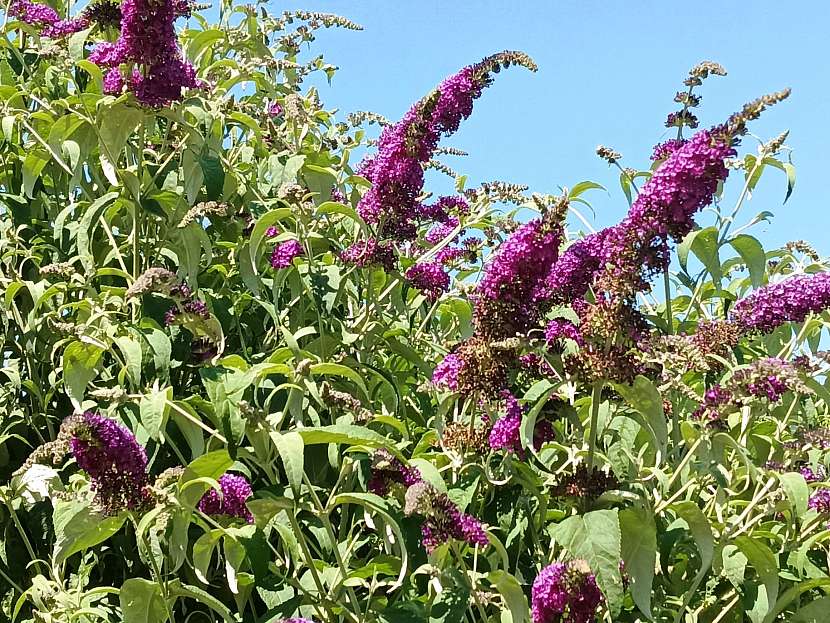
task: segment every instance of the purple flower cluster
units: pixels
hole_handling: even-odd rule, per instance
[[[281,619],[276,623],[314,623],[313,621],[304,618],[292,617],[293,618]]]
[[[596,583],[595,576],[586,569],[584,563],[576,562],[565,563],[557,562],[546,567],[537,575],[532,588],[532,623],[590,623],[596,620],[597,610],[602,600],[602,595]]]
[[[424,176],[422,165],[430,159],[436,148],[441,134],[454,132],[462,119],[471,114],[473,99],[479,96],[483,85],[474,79],[475,69],[471,65],[440,84],[435,93],[420,101],[408,111],[401,121],[386,128],[380,136],[377,154],[362,165],[360,173],[372,182],[373,186],[358,203],[358,212],[364,220],[372,224],[385,220],[385,228],[391,235],[405,239],[413,239],[415,231],[414,222],[418,215],[417,198],[423,186]]]
[[[331,201],[343,204],[347,204],[347,198],[345,194],[341,189],[336,186],[332,186],[330,192],[330,197]]]
[[[398,123],[386,127],[379,138],[377,154],[363,162],[358,172],[372,182],[372,186],[359,202],[357,210],[363,219],[372,224],[382,223],[382,234],[402,239],[414,239],[416,232],[415,223],[421,215],[417,199],[423,187],[424,175],[422,164],[430,160],[436,149],[440,137],[455,132],[461,121],[472,113],[473,102],[490,82],[490,72],[499,58],[489,58],[478,64],[466,67],[443,81],[434,92],[415,104]]]
[[[800,467],[799,472],[808,483],[819,482],[825,480],[827,476],[826,468],[823,465],[819,465],[815,470],[808,466]]]
[[[105,42],[98,44],[89,56],[89,60],[108,69],[105,79],[105,89],[108,93],[117,94],[126,87],[134,93],[139,102],[150,107],[160,107],[181,99],[183,88],[202,88],[206,85],[196,77],[194,67],[183,60],[174,29],[174,22],[178,17],[190,14],[187,0],[124,0],[121,6],[121,30],[119,38],[115,43]],[[138,65],[129,76],[122,76],[119,66],[123,64]]]
[[[717,131],[702,130],[672,152],[643,187],[625,219],[617,225],[600,231],[572,244],[552,267],[546,279],[547,295],[556,303],[571,303],[583,297],[600,273],[604,273],[605,285],[614,285],[622,294],[630,296],[632,292],[648,289],[648,281],[653,274],[663,269],[668,263],[668,239],[679,241],[694,228],[694,215],[713,200],[719,184],[729,175],[724,160],[736,154],[730,143]]]
[[[830,271],[811,275],[803,274],[792,276],[778,283],[763,287],[735,303],[731,311],[732,318],[745,332],[769,333],[779,326],[787,322],[802,322],[810,313],[818,313],[830,307]]]
[[[505,402],[505,415],[495,422],[489,436],[489,447],[494,450],[505,450],[518,453],[521,457],[524,453],[520,439],[520,427],[524,410],[517,400],[509,391],[505,390],[502,394]]]
[[[777,402],[789,388],[786,382],[775,375],[768,375],[768,376],[757,379],[747,385],[747,389],[751,395],[761,398],[766,398],[771,402]]]
[[[383,496],[387,494],[392,487],[399,486],[408,487],[423,481],[418,468],[409,467],[385,449],[380,449],[375,452],[373,459],[372,474],[367,486],[370,492]]]
[[[354,265],[359,268],[364,268],[372,266],[377,266],[382,268],[388,272],[394,269],[396,262],[396,258],[394,248],[391,242],[381,242],[372,236],[355,242],[342,252],[340,256],[345,263]]]
[[[36,3],[29,0],[17,0],[9,5],[9,15],[18,19],[30,25],[43,27],[53,25],[60,21],[58,13],[52,8],[44,4]]]
[[[422,526],[422,543],[427,553],[431,553],[436,548],[452,539],[464,541],[472,545],[486,546],[490,542],[480,521],[471,515],[461,512],[457,505],[451,501],[449,497],[430,488],[430,512]]]
[[[282,269],[291,266],[294,259],[303,255],[304,253],[302,246],[298,240],[292,239],[276,245],[271,254],[270,261],[272,268],[277,269]]]
[[[720,407],[729,404],[732,400],[732,393],[719,385],[716,385],[705,392],[703,403],[692,413],[692,417],[696,419],[704,420],[711,426],[720,427],[721,413]]]
[[[58,38],[81,31],[89,26],[89,19],[84,16],[61,20],[57,12],[47,5],[32,2],[28,0],[17,0],[9,6],[9,14],[28,24],[42,28],[41,33],[44,37]]]
[[[244,476],[233,474],[225,474],[219,478],[218,482],[221,489],[221,493],[212,488],[204,494],[198,504],[198,509],[207,515],[233,517],[243,519],[248,523],[253,523],[254,519],[245,502],[253,494],[250,484]]]
[[[561,339],[571,339],[581,346],[584,342],[578,327],[572,322],[566,319],[560,318],[555,318],[548,323],[545,332],[545,339],[549,345]]]
[[[378,449],[373,457],[372,474],[368,484],[369,491],[383,497],[395,489],[405,488],[406,505],[405,510],[407,515],[417,513],[426,517],[422,526],[422,543],[428,553],[432,552],[437,546],[451,539],[463,540],[471,544],[485,545],[489,542],[480,521],[472,516],[461,512],[457,505],[451,501],[449,497],[424,481],[418,469],[406,466],[386,449]]]
[[[666,159],[679,149],[686,143],[685,139],[670,139],[662,143],[655,145],[651,157],[651,161],[661,161]]]
[[[439,387],[443,386],[452,391],[458,391],[459,387],[458,380],[459,373],[464,364],[463,359],[458,355],[454,353],[450,353],[435,367],[432,377],[432,383]]]
[[[426,220],[441,222],[445,222],[450,218],[452,214],[459,215],[467,215],[470,211],[470,206],[466,199],[462,196],[442,196],[434,204],[421,204],[418,209],[419,217]]]
[[[277,117],[282,114],[283,110],[282,106],[278,102],[273,102],[268,106],[267,113],[269,117]]]
[[[449,217],[444,222],[440,222],[431,228],[427,233],[425,237],[426,242],[433,245],[437,244],[453,233],[453,232],[459,223],[459,219],[456,217]],[[459,236],[464,234],[464,230],[462,230],[450,241],[454,242]]]
[[[170,326],[179,322],[183,313],[193,317],[205,320],[211,316],[206,304],[203,301],[196,299],[185,300],[181,307],[177,306],[171,308],[165,313],[164,320],[166,326]]]
[[[79,467],[89,474],[97,501],[106,513],[114,514],[125,508],[131,510],[142,508],[148,500],[147,459],[146,452],[129,429],[120,423],[88,410],[73,424],[70,449]]]
[[[404,276],[412,285],[423,293],[430,300],[437,300],[444,293],[449,290],[450,282],[450,277],[444,268],[443,265],[436,261],[430,261],[428,262],[418,262],[407,269]]]
[[[816,510],[819,513],[830,513],[830,489],[826,488],[823,488],[818,490],[810,496],[808,503],[808,508]]]
[[[526,308],[530,302],[540,297],[539,289],[551,267],[559,256],[559,246],[562,242],[562,222],[558,217],[535,219],[519,227],[498,249],[485,268],[484,276],[476,289],[477,300],[485,306],[492,301],[497,301],[515,308]]]

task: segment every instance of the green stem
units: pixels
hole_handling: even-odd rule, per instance
[[[328,515],[328,510],[324,508],[304,470],[303,473],[303,480],[311,494],[312,500],[322,522],[332,543],[332,547],[334,555],[341,572],[341,583],[347,579],[348,575],[348,571],[339,549],[336,535]],[[355,613],[361,612],[358,599],[354,591],[351,587],[347,587],[346,592]]]
[[[148,540],[146,534],[142,532],[140,536],[143,544],[146,549],[148,558],[150,559],[151,569],[155,580],[161,591],[167,618],[170,623],[176,623],[169,602],[169,593],[167,584],[163,577]],[[138,524],[134,522],[136,533],[138,533]]]
[[[31,543],[19,519],[11,501],[7,497],[4,500],[8,509],[13,522],[15,525],[23,541],[30,558],[35,563],[35,568],[39,574],[43,572],[40,565],[40,560],[37,556]]]
[[[665,311],[667,326],[667,335],[673,335],[673,316],[671,292],[671,288],[669,268],[667,265],[663,270],[665,299]]]
[[[317,589],[319,598],[329,616],[331,621],[336,621],[337,618],[324,601],[326,598],[326,592],[320,578],[304,536],[296,519],[296,515],[292,512],[285,512],[296,535],[314,583]]]
[[[594,382],[592,391],[591,406],[591,416],[589,432],[589,446],[587,460],[587,468],[589,475],[593,469],[596,446],[598,422],[599,407],[601,403],[601,392],[605,382],[601,380]]]

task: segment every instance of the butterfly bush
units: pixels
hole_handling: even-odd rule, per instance
[[[245,477],[237,474],[225,474],[219,478],[220,491],[212,489],[205,493],[198,504],[199,510],[208,515],[223,516],[242,519],[249,523],[253,523],[254,519],[245,502],[251,497],[252,493],[251,485]]]
[[[794,275],[779,282],[759,289],[734,304],[731,310],[731,318],[743,331],[752,332],[768,333],[787,322],[802,322],[812,313],[818,313],[830,307],[830,273],[820,273],[813,275]]]
[[[123,510],[136,510],[148,503],[147,454],[128,428],[122,424],[92,411],[88,411],[75,418],[71,428],[70,450],[79,467],[90,476],[96,500],[107,514],[113,514]]]
[[[787,90],[752,100],[732,116],[701,110],[703,81],[726,72],[712,61],[694,66],[663,116],[651,120],[651,151],[631,157],[604,145],[595,151],[619,182],[608,199],[624,207],[620,221],[584,236],[574,230],[598,183],[554,179],[536,189],[482,170],[486,183],[454,172],[443,160],[466,152],[447,143],[483,96],[532,100],[535,87],[488,89],[498,73],[514,65],[536,69],[522,52],[497,53],[450,75],[395,122],[365,110],[345,115],[322,102],[323,76],[337,89],[336,67],[309,49],[322,28],[360,29],[337,15],[224,2],[212,24],[207,7],[176,0],[97,0],[72,12],[62,3],[17,0],[9,4],[0,68],[4,110],[0,266],[4,382],[0,391],[0,487],[4,521],[0,562],[0,620],[40,621],[167,619],[314,621],[531,620],[535,623],[806,620],[821,610],[820,562],[830,506],[826,328],[828,262],[803,240],[766,250],[743,219],[759,194],[759,179],[786,173],[788,194],[795,178],[786,132],[753,147],[748,131],[765,109],[787,97]],[[749,546],[778,579],[759,592],[757,572],[721,574]],[[487,132],[527,132],[526,121],[503,116]],[[561,121],[554,117],[532,130],[540,141],[550,140]],[[427,169],[450,176],[452,192],[437,193]],[[396,76],[390,87],[409,91],[408,77]],[[697,132],[706,117],[724,120]],[[705,542],[719,544],[709,562]]]
[[[105,92],[118,95],[125,87],[134,93],[138,101],[147,106],[160,107],[182,98],[182,88],[203,88],[206,83],[196,78],[194,66],[183,60],[174,27],[175,19],[190,14],[190,6],[186,0],[123,0],[121,7],[120,35],[116,41],[99,43],[89,56],[89,60],[107,69],[104,82]],[[124,76],[120,65],[140,66]]]
[[[546,566],[537,576],[533,583],[532,596],[532,623],[562,623],[566,621],[576,623],[589,623],[595,620],[596,612],[602,598],[594,576],[583,570],[584,564],[559,562]]]

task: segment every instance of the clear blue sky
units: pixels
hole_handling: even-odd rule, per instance
[[[614,172],[593,153],[600,142],[623,152],[626,166],[647,167],[652,145],[671,136],[662,123],[675,106],[672,100],[689,68],[704,58],[720,62],[729,72],[728,77],[712,77],[702,86],[703,105],[698,111],[702,127],[720,122],[745,102],[767,92],[792,87],[792,96],[751,126],[751,131],[765,140],[788,128],[798,177],[794,196],[782,207],[787,183],[782,172],[770,169],[743,213],[746,218],[764,209],[776,213],[772,223],[758,225],[753,231],[767,247],[803,237],[825,254],[830,253],[830,212],[827,207],[827,173],[830,169],[830,132],[825,118],[830,108],[830,66],[827,49],[830,2],[815,0],[789,3],[782,0],[666,2],[662,1],[540,0],[450,0],[304,0],[267,5],[275,12],[294,8],[339,13],[363,25],[364,31],[322,31],[312,50],[340,68],[331,87],[320,87],[325,106],[340,108],[341,117],[354,110],[372,110],[394,119],[448,74],[501,49],[520,49],[530,54],[540,66],[536,74],[515,67],[496,76],[496,81],[476,103],[475,112],[456,135],[443,142],[471,153],[468,157],[445,160],[458,171],[469,175],[471,184],[494,179],[527,184],[534,190],[551,193],[587,178],[605,185],[611,195],[596,190],[589,196],[596,209],[598,227],[616,222],[627,207]],[[742,149],[755,149],[755,140],[747,136]]]

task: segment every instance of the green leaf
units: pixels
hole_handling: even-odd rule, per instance
[[[209,579],[208,572],[213,553],[216,547],[224,533],[221,529],[214,529],[200,536],[193,545],[192,555],[193,567],[197,578],[205,584],[209,584]]]
[[[306,445],[326,443],[360,445],[372,447],[386,447],[389,442],[387,438],[369,429],[354,425],[339,424],[327,426],[302,428],[297,431]]]
[[[23,190],[26,197],[32,198],[35,185],[43,170],[51,158],[45,150],[33,150],[28,153],[23,163],[22,169],[23,175]]]
[[[210,479],[215,481],[227,471],[233,463],[227,451],[223,449],[211,452],[196,458],[186,467],[184,472],[179,478],[180,500],[188,507],[193,509],[209,486],[201,483],[195,485],[187,486],[189,482],[202,478]]]
[[[715,285],[719,290],[722,277],[721,265],[719,253],[718,230],[714,227],[708,227],[688,234],[693,237],[691,244],[691,250],[694,254],[703,264],[712,276]]]
[[[604,186],[592,181],[583,181],[576,184],[569,190],[568,196],[571,198],[575,198],[582,194],[588,190],[595,189],[606,190]]]
[[[792,617],[788,619],[789,623],[826,623],[827,619],[827,613],[830,612],[830,596],[825,596],[808,603],[799,609]]]
[[[131,335],[123,335],[115,338],[114,341],[123,355],[127,376],[134,386],[138,386],[141,382],[142,352],[141,344],[136,338]]]
[[[76,237],[76,243],[79,257],[84,267],[87,272],[92,272],[95,267],[95,259],[91,249],[91,241],[101,216],[109,204],[119,196],[119,192],[110,192],[96,199],[85,211],[81,218]]]
[[[145,114],[141,109],[130,106],[123,102],[117,102],[109,106],[101,106],[98,111],[99,143],[101,166],[106,177],[114,186],[119,184],[117,173],[118,161],[128,139],[144,120]]]
[[[790,502],[797,517],[801,517],[807,512],[807,506],[810,494],[810,490],[803,476],[799,473],[793,472],[778,474],[778,479]]]
[[[642,375],[638,375],[631,386],[619,384],[614,385],[615,390],[635,409],[643,416],[645,425],[654,438],[657,449],[665,456],[668,439],[668,429],[663,407],[662,396],[652,382]]]
[[[211,201],[215,201],[221,198],[225,179],[225,173],[220,159],[212,153],[201,154],[199,161],[204,176],[207,199]]]
[[[762,285],[766,271],[766,255],[760,242],[752,236],[745,234],[741,234],[732,238],[729,243],[741,257],[746,264],[749,271],[753,287],[757,288]]]
[[[619,564],[621,557],[621,532],[618,511],[614,509],[593,511],[580,516],[571,516],[551,528],[551,535],[575,558],[585,560],[596,577],[598,585],[605,596],[612,616],[616,616],[622,607],[623,597],[623,588]]]
[[[768,546],[756,539],[743,535],[736,538],[734,542],[741,550],[755,570],[763,585],[757,587],[757,592],[753,606],[747,613],[753,623],[761,623],[772,609],[778,597],[779,584],[778,573],[778,564],[775,556]]]
[[[172,387],[168,387],[161,391],[156,387],[147,394],[142,396],[139,403],[140,421],[152,438],[159,440],[169,412],[169,405],[173,398],[173,391]]]
[[[102,357],[103,349],[95,345],[77,341],[69,344],[63,352],[63,366],[64,380],[66,392],[76,409],[80,410],[86,387],[89,383],[98,373],[97,366]]]
[[[341,364],[331,363],[319,363],[312,365],[310,370],[313,375],[339,376],[347,378],[356,384],[368,401],[368,391],[361,375],[351,368]]]
[[[448,573],[455,578],[453,584],[444,583],[443,589],[431,606],[429,623],[462,623],[471,597],[469,587],[456,570],[452,570]]]
[[[277,449],[283,462],[284,469],[295,498],[299,498],[302,482],[304,470],[304,441],[302,436],[298,433],[294,431],[280,433],[276,431],[270,433],[271,438]]]
[[[519,582],[513,575],[501,570],[490,571],[487,577],[490,582],[501,595],[510,613],[510,623],[525,623],[530,620],[530,613],[526,597]]]
[[[186,598],[193,599],[207,606],[217,613],[228,623],[232,623],[236,620],[226,606],[218,599],[206,591],[198,587],[183,583],[177,579],[169,583],[169,590],[172,597]]]
[[[799,582],[783,593],[765,619],[763,623],[771,623],[797,598],[804,593],[820,588],[826,591],[830,588],[830,578],[824,577]],[[788,623],[827,623],[827,614],[830,610],[830,597],[822,597],[799,609],[792,618],[787,618]],[[813,608],[817,603],[822,608]]]
[[[56,501],[53,513],[53,522],[55,533],[54,557],[56,564],[61,564],[73,554],[84,551],[110,538],[120,529],[125,520],[125,515],[121,514],[114,516],[106,517],[92,510],[88,503],[79,500],[61,501]]]
[[[165,623],[168,619],[164,600],[157,583],[143,578],[132,578],[125,581],[120,589],[119,597],[122,613],[123,623]]]
[[[675,623],[680,623],[684,611],[711,566],[714,553],[714,538],[709,520],[692,500],[673,504],[671,507],[677,515],[685,521],[689,527],[693,539],[698,549],[701,562],[699,571],[684,595],[683,607],[679,609],[675,619]]]
[[[622,558],[625,563],[625,572],[630,576],[631,582],[630,590],[635,603],[644,615],[651,619],[651,597],[657,551],[656,528],[653,516],[642,508],[630,508],[620,511],[619,515],[621,535],[621,548]]]

